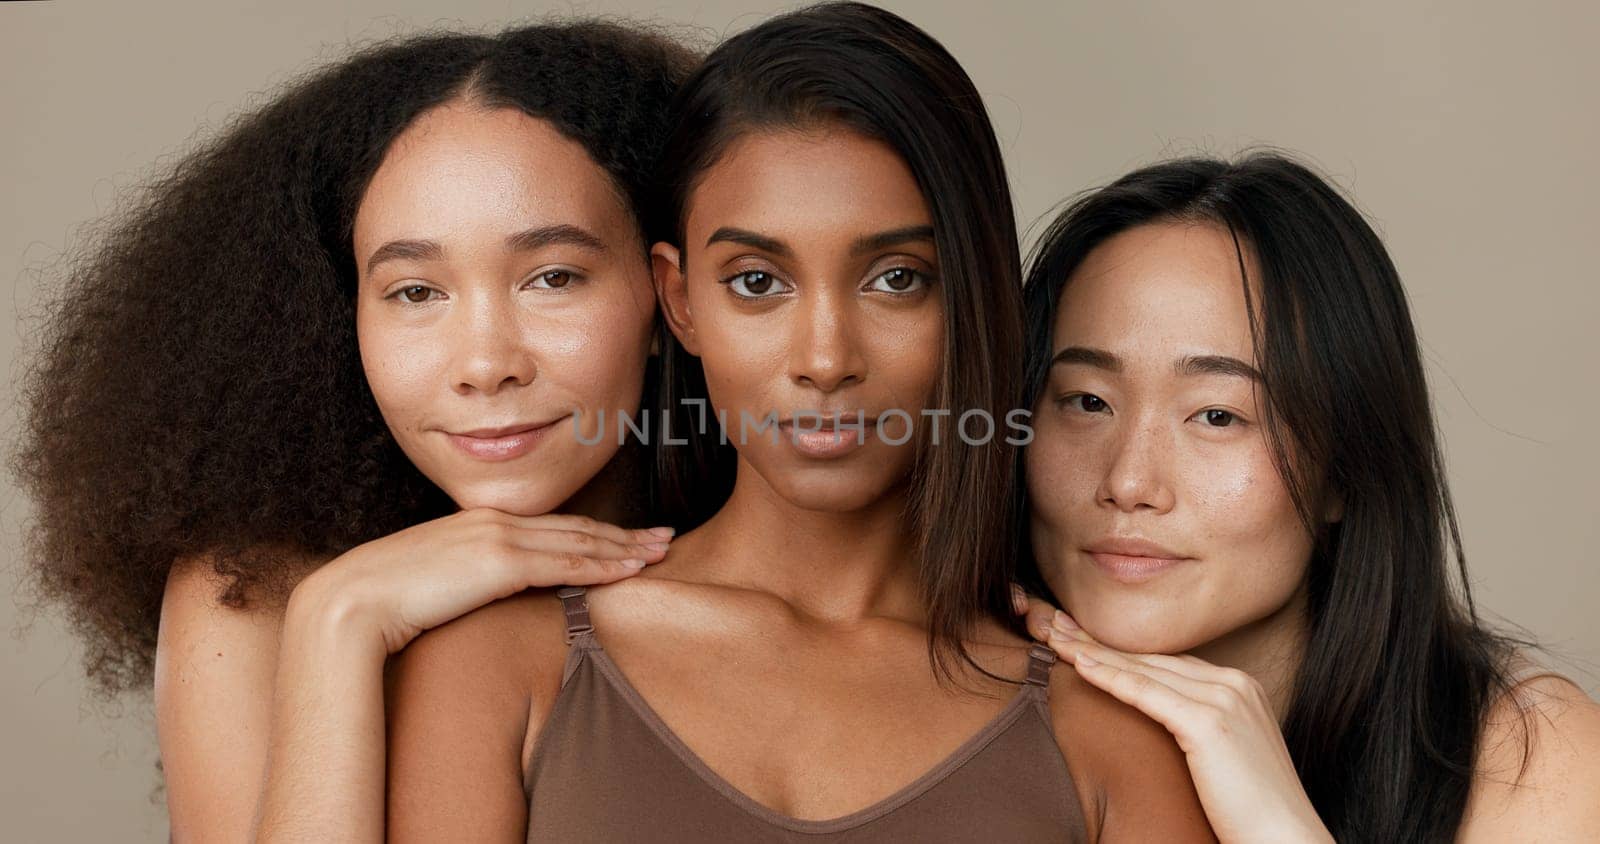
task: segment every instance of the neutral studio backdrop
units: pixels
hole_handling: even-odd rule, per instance
[[[1598,353],[1592,324],[1600,303],[1595,254],[1600,208],[1599,6],[1585,2],[1506,4],[1455,2],[1064,2],[886,3],[940,38],[965,65],[985,96],[1006,153],[1026,247],[1055,202],[1164,155],[1197,151],[1228,153],[1263,142],[1302,152],[1349,190],[1387,238],[1410,294],[1426,352],[1477,596],[1489,614],[1525,626],[1592,694],[1600,685],[1600,625],[1593,603],[1600,594],[1600,525]],[[0,2],[0,188],[0,284],[7,288],[0,325],[6,448],[15,425],[14,381],[45,291],[39,271],[130,187],[285,78],[372,39],[437,26],[487,28],[553,12],[618,14],[685,24],[707,42],[789,7],[779,0],[556,3],[386,0],[219,2]],[[50,608],[38,608],[20,587],[19,537],[29,506],[6,479],[0,483],[0,833],[6,840],[166,840],[148,695],[108,706],[87,697],[76,645]]]

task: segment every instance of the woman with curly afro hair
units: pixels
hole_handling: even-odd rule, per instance
[[[25,425],[13,467],[36,505],[28,555],[36,588],[65,605],[87,645],[87,671],[106,694],[153,684],[173,836],[231,841],[249,835],[270,763],[260,819],[265,833],[309,823],[319,839],[361,836],[359,812],[342,828],[340,776],[383,769],[383,660],[425,629],[531,585],[610,582],[662,558],[671,529],[647,530],[649,465],[638,448],[592,434],[593,419],[638,411],[657,325],[646,234],[637,221],[674,90],[698,60],[693,52],[658,34],[615,24],[590,21],[512,29],[494,36],[435,34],[382,43],[298,81],[168,170],[71,263],[25,385]],[[331,765],[300,765],[337,739],[367,736],[369,749]]]

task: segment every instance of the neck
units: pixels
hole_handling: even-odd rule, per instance
[[[1283,607],[1268,616],[1193,649],[1191,654],[1212,663],[1241,670],[1253,676],[1263,687],[1280,723],[1287,714],[1299,668],[1304,655],[1308,628],[1306,609],[1306,587],[1304,582]]]
[[[918,593],[915,539],[905,520],[905,486],[901,484],[861,509],[846,511],[809,510],[785,499],[741,458],[733,490],[723,509],[685,539],[695,549],[676,567],[679,574],[710,582],[767,593],[784,601],[797,613],[820,620],[846,622],[876,616],[890,616],[921,624],[925,613]]]

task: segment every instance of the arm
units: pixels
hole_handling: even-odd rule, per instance
[[[360,546],[321,568],[297,587],[285,614],[258,835],[259,840],[383,841],[384,835],[384,663],[422,632],[532,586],[607,583],[631,575],[664,556],[666,532],[630,531],[577,516],[516,517],[486,509],[454,514]]]
[[[235,609],[219,602],[224,583],[205,559],[177,561],[170,573],[163,598],[156,655],[154,693],[157,728],[173,840],[240,841],[248,839],[265,766],[271,700],[282,611],[278,604]]]
[[[1600,840],[1600,761],[1600,706],[1564,678],[1545,676],[1525,682],[1499,702],[1487,720],[1478,761],[1459,838],[1463,842],[1530,841],[1575,842]]]
[[[394,660],[389,687],[387,831],[391,842],[460,840],[469,834],[475,841],[526,841],[527,799],[522,787],[525,755],[559,689],[561,669],[566,656],[559,603],[549,593],[531,593],[492,605],[422,636]]]

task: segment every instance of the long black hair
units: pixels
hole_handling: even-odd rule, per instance
[[[1020,259],[1012,206],[1000,149],[979,93],[954,57],[930,35],[888,11],[857,3],[824,3],[770,19],[718,46],[679,92],[663,153],[658,201],[652,212],[652,228],[674,233],[673,242],[682,245],[686,204],[699,179],[737,136],[770,128],[837,126],[882,141],[900,154],[922,190],[933,219],[945,321],[941,373],[933,399],[935,407],[985,410],[997,421],[1015,406],[1021,395],[1021,363],[1013,352],[1021,343]],[[918,535],[922,597],[929,612],[930,655],[941,677],[951,676],[949,656],[967,657],[961,642],[980,613],[1011,623],[1008,583],[1014,561],[1014,448],[1000,440],[975,446],[954,436],[935,448],[919,447],[909,516]],[[721,506],[732,484],[732,450],[709,434],[694,438],[687,449],[661,449],[664,505],[683,513],[685,523],[701,521]],[[664,409],[675,414],[674,430],[689,430],[691,416],[680,400],[707,396],[700,364],[673,341],[663,352]]]
[[[1247,250],[1260,273],[1244,280],[1255,353],[1264,384],[1266,428],[1276,464],[1315,543],[1308,573],[1309,634],[1284,726],[1286,742],[1311,801],[1336,839],[1355,841],[1444,841],[1453,839],[1464,811],[1487,710],[1508,687],[1506,662],[1513,643],[1484,628],[1472,601],[1415,330],[1398,273],[1378,235],[1347,199],[1309,168],[1279,153],[1257,152],[1231,162],[1207,158],[1178,159],[1138,170],[1071,203],[1045,232],[1031,259],[1026,289],[1029,407],[1046,383],[1055,313],[1067,279],[1092,251],[1119,233],[1144,225],[1171,221],[1212,223],[1233,236],[1244,273]],[[1336,494],[1343,504],[1343,519],[1334,525],[1317,518],[1319,496]]]
[[[35,507],[28,551],[31,581],[41,597],[62,602],[86,644],[87,671],[104,693],[142,685],[150,678],[164,585],[174,560],[205,557],[224,578],[223,602],[237,605],[292,585],[291,559],[323,559],[454,508],[402,453],[381,418],[360,365],[354,322],[355,263],[350,236],[355,209],[390,144],[421,113],[456,97],[544,119],[584,148],[636,212],[643,207],[671,96],[698,59],[692,51],[650,30],[601,21],[515,27],[497,35],[429,34],[382,42],[298,80],[164,171],[63,265],[40,345],[22,384],[23,428],[11,465]]]

